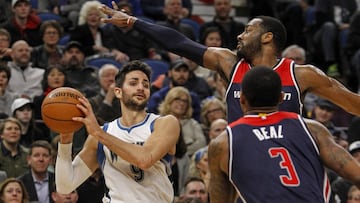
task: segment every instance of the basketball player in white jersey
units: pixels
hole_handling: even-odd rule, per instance
[[[69,193],[75,189],[83,182],[100,166],[104,174],[106,185],[109,190],[104,202],[118,203],[129,202],[136,203],[145,202],[168,203],[173,201],[173,188],[168,178],[171,156],[175,154],[175,147],[180,131],[179,121],[174,116],[160,116],[146,112],[145,108],[150,95],[150,68],[141,61],[132,61],[125,65],[116,77],[116,86],[114,90],[116,97],[120,100],[122,116],[100,128],[89,102],[86,98],[79,98],[81,104],[77,107],[85,113],[85,117],[73,117],[74,121],[82,122],[85,126],[89,135],[83,148],[73,160],[71,151],[72,145],[73,133],[61,134],[55,171],[57,188],[60,193]]]

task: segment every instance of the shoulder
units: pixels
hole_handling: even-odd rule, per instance
[[[164,124],[168,124],[166,123],[171,124],[179,124],[179,123],[178,119],[174,116],[169,114],[169,115],[162,116],[158,116],[155,120],[155,123]],[[155,115],[157,114],[153,114],[151,115]]]
[[[331,85],[331,81],[329,77],[320,69],[312,65],[295,65],[294,71],[296,80],[297,80],[300,87],[302,91],[303,92],[311,88],[325,87]]]
[[[28,181],[30,180],[28,179],[32,177],[30,171],[26,171],[25,173],[18,177],[16,178],[18,179],[25,183]]]
[[[319,140],[322,136],[326,136],[330,135],[330,133],[328,129],[323,125],[319,122],[315,120],[311,119],[308,119],[304,118],[304,121],[310,132],[312,136],[313,136],[315,140]]]
[[[39,46],[34,47],[31,52],[33,54],[35,54],[39,52],[43,51],[44,47],[43,45],[39,45]]]
[[[301,82],[307,82],[311,84],[315,83],[313,82],[318,82],[323,81],[320,79],[326,79],[327,81],[329,77],[319,68],[313,65],[308,64],[306,65],[299,65],[295,64],[294,72],[295,74],[296,79]]]
[[[31,69],[34,73],[43,74],[44,74],[45,70],[41,68],[36,67],[32,67],[32,69]]]
[[[323,72],[317,67],[313,65],[309,64],[301,65],[295,64],[295,73],[297,74],[306,73],[304,74],[310,73],[323,74]]]
[[[229,154],[224,152],[227,152],[229,148],[228,143],[228,135],[227,130],[224,130],[219,136],[214,139],[211,140],[209,144],[208,153],[209,151],[209,156],[216,158],[217,157],[223,157],[221,156],[226,155]]]

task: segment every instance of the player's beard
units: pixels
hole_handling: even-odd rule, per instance
[[[251,43],[246,46],[244,46],[237,50],[237,55],[239,59],[242,58],[244,58],[246,61],[251,62],[254,57],[259,53],[261,52],[261,45],[260,38],[258,39],[254,39],[252,43]]]
[[[122,99],[125,106],[131,110],[136,111],[142,111],[147,105],[148,99],[144,100],[146,101],[141,102],[137,102],[137,101],[133,99],[133,96],[126,94],[123,93],[123,99]]]

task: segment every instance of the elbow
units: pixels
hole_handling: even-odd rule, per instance
[[[151,162],[147,161],[142,161],[140,160],[136,165],[137,167],[143,170],[147,170],[151,167],[152,167],[153,164]]]
[[[148,156],[137,159],[137,160],[134,165],[143,170],[147,170],[151,167],[152,167],[154,163],[153,162],[151,158],[153,156],[149,155]]]

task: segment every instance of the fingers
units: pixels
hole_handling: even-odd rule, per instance
[[[114,9],[118,11],[119,9],[118,4],[117,6],[116,2],[112,1],[111,3]]]
[[[113,16],[115,14],[115,10],[114,10],[109,7],[105,5],[103,5],[99,7],[99,10],[105,14],[111,16]]]
[[[76,106],[85,114],[86,117],[91,111],[92,113],[92,108],[90,102],[84,97],[82,97],[77,100],[79,100],[81,104],[77,104]]]

